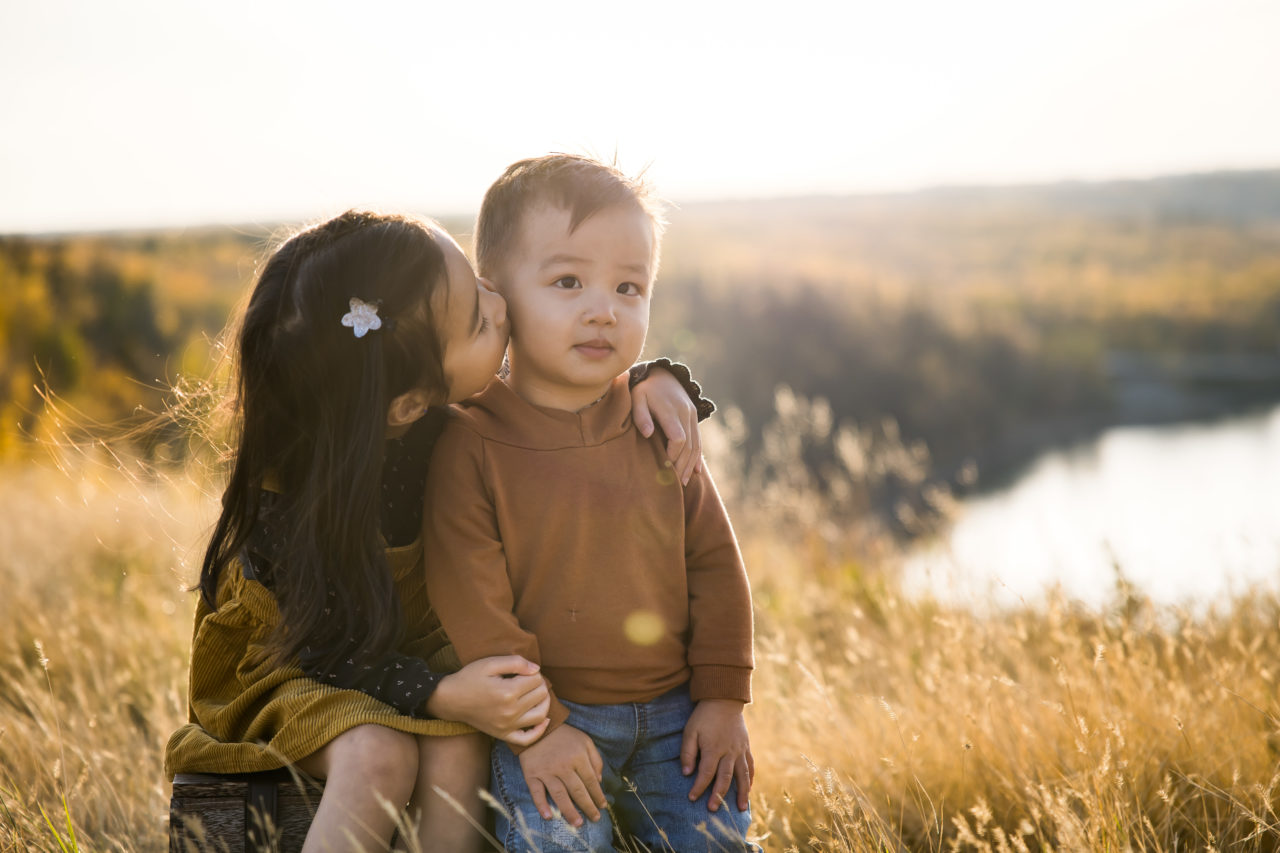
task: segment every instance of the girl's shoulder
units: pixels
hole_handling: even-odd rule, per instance
[[[448,407],[432,407],[401,436],[386,440],[380,497],[381,509],[381,531],[389,547],[401,548],[414,543],[420,532],[423,502],[427,472],[432,454],[449,417]],[[242,563],[245,576],[269,587],[273,569],[283,561],[287,544],[287,535],[292,526],[286,517],[286,503],[278,477],[267,475],[263,480],[258,496],[258,513],[249,534]]]

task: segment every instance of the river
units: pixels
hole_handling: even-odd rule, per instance
[[[909,589],[927,589],[942,599],[976,604],[1032,602],[1056,584],[1070,597],[1098,607],[1113,597],[1121,578],[1159,603],[1202,607],[1264,585],[1274,589],[1280,579],[1280,408],[1203,423],[1109,429],[1088,443],[1044,454],[1006,489],[965,499],[951,529],[935,543],[918,548],[907,560],[905,580]]]

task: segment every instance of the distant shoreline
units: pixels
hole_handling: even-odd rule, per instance
[[[1109,429],[1124,427],[1206,424],[1265,411],[1280,404],[1280,385],[1272,385],[1267,394],[1260,390],[1244,391],[1238,386],[1179,387],[1172,385],[1162,390],[1163,397],[1160,406],[1143,411],[1119,405],[1111,410],[1086,413],[1067,418],[1051,418],[1023,425],[975,452],[971,458],[978,468],[978,477],[973,487],[964,492],[964,496],[986,495],[1005,488],[1017,480],[1041,456],[1092,442]],[[1128,389],[1120,388],[1117,396],[1123,396]],[[955,472],[946,472],[952,480]]]

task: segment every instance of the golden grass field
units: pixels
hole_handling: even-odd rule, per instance
[[[1280,669],[1280,600],[1268,592],[1198,615],[1163,609],[1121,588],[1105,612],[1087,612],[1060,598],[987,615],[904,594],[893,582],[893,553],[811,514],[778,513],[781,502],[802,507],[804,496],[748,491],[727,466],[721,483],[737,522],[756,595],[758,672],[748,717],[758,772],[753,798],[758,836],[767,850],[875,851],[896,850],[1271,850],[1279,848],[1280,712],[1275,693]],[[165,739],[184,718],[185,672],[193,596],[187,592],[217,491],[190,474],[140,475],[103,453],[82,452],[6,465],[0,475],[0,851],[164,850],[169,789],[160,769]],[[708,447],[714,457],[729,452],[713,433]]]
[[[897,584],[898,535],[927,535],[953,504],[945,483],[972,485],[977,455],[1024,427],[1085,415],[1108,403],[1107,352],[1273,355],[1280,305],[1279,171],[1092,185],[698,204],[674,211],[663,253],[663,279],[686,298],[656,302],[652,352],[689,360],[712,395],[738,403],[708,421],[706,449],[748,559],[757,612],[756,702],[748,709],[758,773],[753,799],[757,832],[767,850],[877,851],[898,850],[1280,850],[1280,702],[1280,596],[1262,591],[1195,613],[1157,607],[1119,582],[1110,607],[1092,612],[1059,597],[981,612],[907,593]],[[196,568],[218,496],[217,478],[204,470],[147,471],[98,449],[65,448],[68,427],[41,392],[80,408],[78,420],[115,422],[208,375],[227,313],[243,292],[272,229],[255,227],[0,239],[0,851],[164,850],[169,798],[161,757],[167,736],[185,717],[186,668]],[[770,394],[780,381],[831,402],[820,406],[783,394],[768,425]],[[894,412],[903,426],[861,423]],[[469,222],[445,223],[465,240]],[[1245,390],[1272,400],[1272,385]],[[750,430],[756,457],[741,457]]]

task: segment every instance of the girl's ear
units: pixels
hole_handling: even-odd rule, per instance
[[[387,420],[388,427],[394,430],[406,428],[424,415],[428,407],[432,402],[429,394],[421,389],[415,389],[393,398],[388,411]]]

